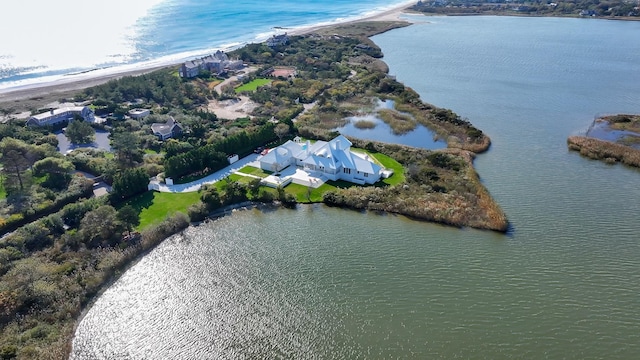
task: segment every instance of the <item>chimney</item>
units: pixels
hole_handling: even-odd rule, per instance
[[[311,140],[307,140],[306,145],[306,155],[309,156],[310,152],[310,146],[311,148],[310,141]]]

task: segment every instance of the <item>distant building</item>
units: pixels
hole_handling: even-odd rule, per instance
[[[270,47],[274,47],[288,44],[290,39],[286,32],[285,34],[275,35],[274,35],[266,41],[266,45]]]
[[[187,78],[195,77],[200,74],[201,71],[208,71],[214,74],[219,74],[228,70],[240,70],[244,65],[241,60],[230,60],[227,54],[219,50],[213,54],[197,59],[185,62],[180,66],[179,73],[180,77]]]
[[[170,138],[174,138],[179,136],[183,133],[183,129],[181,125],[171,116],[166,123],[153,123],[151,126],[154,135],[158,136],[160,140],[164,141]]]
[[[129,111],[128,114],[131,118],[137,119],[141,119],[149,115],[150,115],[150,110],[146,109],[144,109],[137,108]]]
[[[56,109],[53,109],[47,112],[31,116],[26,122],[26,125],[31,126],[41,126],[52,125],[66,121],[72,121],[76,115],[91,123],[95,122],[95,116],[93,111],[88,106],[74,106],[72,107],[64,107]]]

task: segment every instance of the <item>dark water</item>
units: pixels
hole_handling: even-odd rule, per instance
[[[388,358],[543,359],[636,359],[640,351],[640,186],[640,171],[589,160],[567,150],[566,136],[586,131],[596,113],[640,113],[640,23],[566,19],[479,17],[417,18],[424,22],[375,37],[394,75],[420,93],[425,101],[455,110],[493,137],[492,149],[476,159],[477,171],[515,226],[510,236],[467,229],[455,229],[392,216],[361,213],[315,206],[302,206],[296,211],[243,211],[189,230],[164,242],[122,276],[96,303],[78,327],[74,344],[74,359],[156,358],[213,359],[259,358],[352,359]]]

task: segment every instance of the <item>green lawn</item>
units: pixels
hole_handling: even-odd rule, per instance
[[[270,83],[271,81],[270,79],[258,78],[246,84],[244,84],[236,88],[235,91],[236,93],[247,92],[251,92],[255,91],[258,87],[263,86]]]
[[[255,167],[250,166],[246,166],[239,170],[239,172],[246,174],[257,176],[263,178],[265,178],[271,174],[272,174],[272,172],[266,171],[263,170]]]
[[[4,176],[1,176],[0,174],[0,199],[5,199],[7,195],[6,191],[3,184],[4,184]]]
[[[184,193],[167,193],[152,191],[148,191],[130,200],[126,203],[134,207],[140,213],[140,224],[136,230],[142,230],[151,225],[160,223],[168,216],[177,212],[182,212],[186,214],[189,206],[200,201],[200,193],[196,192]]]
[[[379,153],[369,153],[369,155],[373,157],[385,168],[391,169],[395,172],[392,176],[386,179],[383,179],[382,183],[389,185],[396,185],[404,182],[405,180],[404,169],[402,165],[392,158],[386,155]]]
[[[336,189],[336,186],[328,183],[325,183],[319,187],[310,189],[311,193],[309,195],[309,187],[297,184],[291,183],[285,187],[285,192],[289,193],[294,195],[299,203],[310,203],[322,202],[323,198],[323,194],[329,191]],[[355,185],[348,183],[352,186]]]

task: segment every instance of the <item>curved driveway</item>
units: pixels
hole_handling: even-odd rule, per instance
[[[180,193],[187,192],[196,192],[205,184],[212,184],[228,176],[246,166],[256,161],[261,156],[258,154],[251,154],[224,168],[216,172],[198,180],[183,184],[169,185],[160,182],[156,180],[152,180],[149,184],[149,189],[164,192]],[[252,165],[259,167],[258,163]]]

